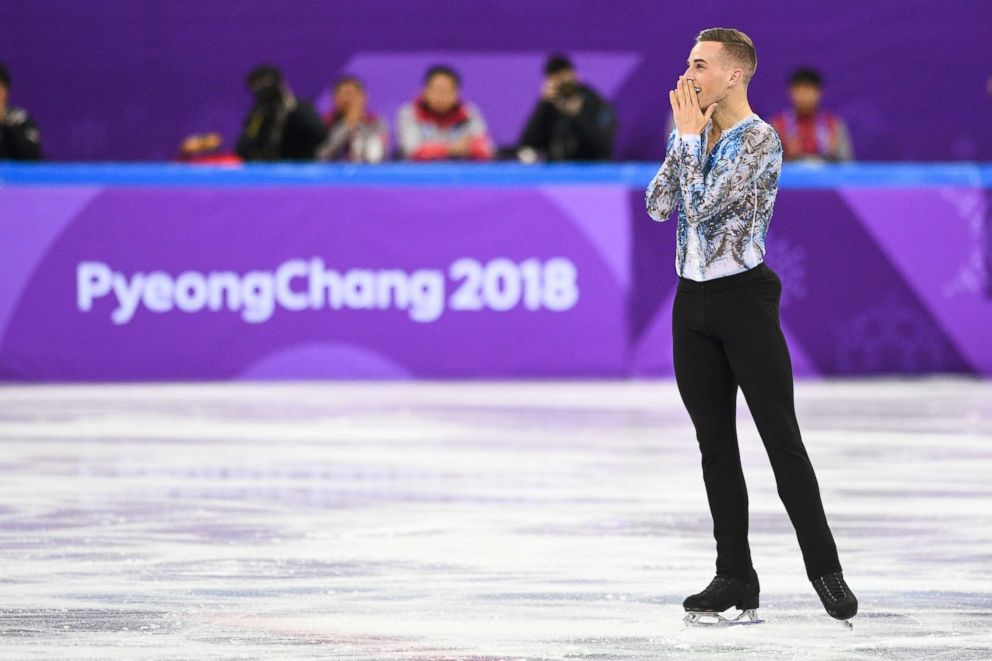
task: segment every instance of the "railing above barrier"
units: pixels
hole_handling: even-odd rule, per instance
[[[579,164],[528,165],[501,163],[393,163],[374,165],[299,163],[228,165],[193,165],[178,163],[0,163],[0,185],[219,186],[335,186],[494,186],[502,187],[548,185],[622,185],[643,188],[659,168],[655,163]],[[992,163],[885,163],[807,164],[788,163],[783,168],[781,187],[789,189],[824,189],[844,187],[895,187],[968,186],[992,188]]]

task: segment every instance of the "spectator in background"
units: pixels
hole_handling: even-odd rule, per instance
[[[540,159],[551,161],[582,161],[607,160],[612,157],[613,144],[617,123],[613,107],[590,87],[580,82],[572,62],[562,55],[553,55],[547,62],[544,69],[544,80],[541,97],[533,111],[524,130],[518,155],[521,161],[530,162]]]
[[[41,156],[40,142],[41,140],[40,131],[24,109],[9,105],[10,77],[5,65],[0,64],[0,160],[39,160]]]
[[[381,162],[385,156],[388,143],[388,130],[385,123],[376,115],[367,111],[367,96],[364,86],[360,80],[353,76],[347,75],[338,79],[333,86],[333,111],[325,120],[328,130],[327,138],[317,150],[317,159],[324,161],[341,161],[375,163]]]
[[[319,116],[309,102],[297,100],[275,67],[264,65],[251,70],[246,80],[246,85],[254,97],[255,103],[245,123],[243,131],[237,142],[236,153],[246,161],[308,160],[314,159],[316,149],[326,138],[326,130]]]
[[[492,158],[494,150],[483,117],[476,107],[460,98],[461,78],[451,67],[439,66],[430,67],[425,78],[425,88],[416,100],[401,107],[397,119],[397,134],[402,157],[412,161],[455,159],[487,160]]]
[[[771,122],[781,138],[785,160],[848,161],[853,160],[853,152],[846,125],[843,120],[834,114],[819,109],[822,93],[822,78],[819,72],[810,68],[802,68],[793,72],[789,81],[789,94],[792,107],[773,118]]]

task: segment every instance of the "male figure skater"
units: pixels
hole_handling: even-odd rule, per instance
[[[795,412],[791,360],[779,323],[780,280],[763,262],[766,234],[772,214],[782,162],[782,145],[774,129],[751,111],[746,93],[757,63],[753,42],[739,30],[718,28],[701,31],[691,51],[686,70],[668,95],[676,126],[668,140],[666,159],[646,191],[647,211],[654,220],[665,221],[678,204],[676,268],[679,278],[673,313],[674,366],[678,389],[695,427],[717,548],[716,576],[706,589],[685,599],[686,623],[755,621],[760,589],[748,546],[748,502],[735,425],[736,393],[741,388],[770,459],[780,496],[798,536],[807,574],[829,615],[845,621],[857,613],[857,600],[844,581],[836,547],[822,507],[818,484],[801,438]],[[732,621],[717,615],[733,606],[743,611]]]

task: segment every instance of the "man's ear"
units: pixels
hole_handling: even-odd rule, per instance
[[[738,84],[742,81],[743,77],[743,70],[739,68],[736,68],[731,71],[731,77],[729,82],[734,85]]]

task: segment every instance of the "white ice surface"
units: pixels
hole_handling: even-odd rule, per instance
[[[853,632],[826,616],[805,577],[799,549],[743,398],[739,398],[741,443],[750,496],[752,554],[761,579],[761,626],[688,630],[681,624],[683,597],[704,587],[712,576],[714,548],[695,439],[673,383],[250,384],[0,387],[0,657],[15,659],[335,658],[348,659],[915,659],[988,659],[992,648],[992,383],[958,380],[799,383],[798,412],[849,583],[862,602]]]

